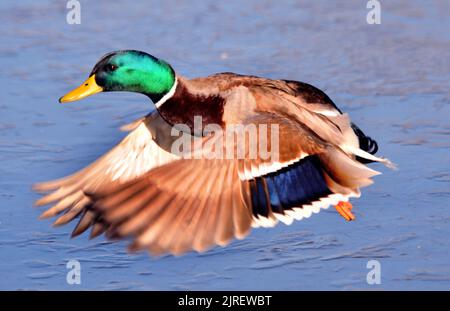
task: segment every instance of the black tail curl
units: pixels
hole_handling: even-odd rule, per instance
[[[353,130],[357,136],[359,141],[359,148],[371,154],[375,154],[378,150],[378,146],[377,142],[368,136],[365,135],[359,127],[352,123],[351,126]],[[372,163],[373,161],[365,159],[360,157],[356,157],[357,160],[362,163]]]

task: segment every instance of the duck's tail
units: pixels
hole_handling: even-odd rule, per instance
[[[378,151],[378,145],[376,141],[370,137],[365,135],[361,129],[359,127],[352,123],[351,126],[354,132],[357,136],[359,141],[359,148],[373,155]],[[371,163],[375,161],[368,159],[357,156],[356,158],[359,162],[364,163]]]

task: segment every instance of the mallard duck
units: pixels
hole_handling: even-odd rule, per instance
[[[378,149],[377,143],[361,131],[333,102],[324,92],[306,83],[287,80],[277,80],[232,73],[222,73],[202,78],[187,79],[177,74],[167,62],[141,51],[126,50],[108,53],[99,60],[83,84],[59,99],[61,103],[72,102],[100,92],[129,91],[147,95],[156,106],[155,111],[125,127],[130,132],[117,146],[86,168],[68,177],[35,185],[37,191],[50,193],[38,200],[37,205],[55,204],[42,214],[41,219],[59,215],[53,225],[63,225],[78,217],[79,221],[72,233],[72,238],[91,228],[91,239],[103,233],[110,239],[127,238],[132,240],[129,249],[133,251],[145,249],[156,255],[167,253],[178,255],[191,250],[201,252],[215,245],[225,246],[233,238],[243,239],[253,227],[271,227],[279,221],[287,224],[310,216],[332,205],[347,220],[355,219],[349,199],[360,197],[360,188],[372,184],[371,178],[380,173],[366,166],[369,162],[380,162],[392,167],[390,160],[374,156]],[[187,158],[170,150],[176,138],[171,135],[176,124],[183,124],[193,135],[205,140],[212,136],[204,132],[194,133],[195,119],[198,115],[202,118],[204,130],[210,123],[225,128],[232,124],[256,125],[267,124],[278,126],[279,159],[248,158],[248,152],[240,159]]]

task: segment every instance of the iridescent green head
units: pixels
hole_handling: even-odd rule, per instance
[[[125,91],[141,93],[148,95],[155,103],[171,90],[175,82],[175,72],[169,64],[149,54],[140,51],[130,50],[111,52],[103,56],[94,67],[87,80],[79,87],[61,98],[59,102],[66,102],[78,100],[88,96],[99,92],[120,91]]]

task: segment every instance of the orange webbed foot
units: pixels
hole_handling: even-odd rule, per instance
[[[355,219],[355,217],[352,213],[351,211],[353,207],[351,203],[349,202],[340,201],[335,207],[339,214],[348,221],[351,221]]]

